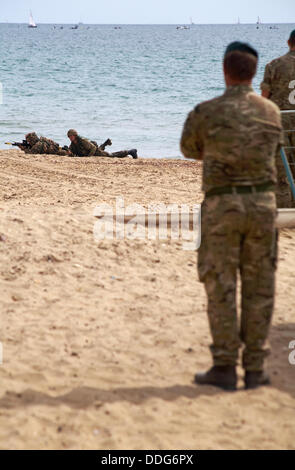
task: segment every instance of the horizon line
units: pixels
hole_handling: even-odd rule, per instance
[[[162,26],[187,25],[191,26],[212,25],[238,25],[236,26],[245,25],[257,25],[257,22],[249,23],[234,23],[230,22],[226,23],[186,23],[182,22],[176,23],[90,23],[76,22],[64,23],[52,22],[48,23],[44,22],[38,22],[39,25],[77,25],[77,24],[89,26],[90,25],[95,25],[99,26],[104,25],[116,25],[133,26],[131,25],[142,26],[146,25],[149,26],[155,26],[157,25]],[[270,22],[260,23],[260,25],[280,24],[282,25],[295,24],[295,19],[294,22]],[[18,22],[4,21],[0,21],[0,24],[20,24],[28,25],[28,22]]]

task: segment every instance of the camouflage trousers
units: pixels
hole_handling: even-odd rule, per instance
[[[277,208],[286,208],[295,207],[295,203],[287,177],[280,153],[279,151],[276,156],[277,178],[278,180],[276,192],[277,204]],[[284,143],[285,151],[290,167],[293,177],[295,182],[295,114],[282,114],[282,120],[284,131]]]
[[[275,195],[272,191],[254,194],[220,195],[206,198],[202,205],[202,240],[198,255],[198,268],[200,281],[204,282],[208,300],[208,317],[213,343],[210,347],[213,357],[214,365],[235,365],[238,359],[239,349],[244,343],[243,358],[243,367],[247,370],[257,371],[262,370],[264,359],[270,350],[265,346],[270,326],[274,303],[274,289],[277,252],[277,232],[275,228],[276,208]],[[238,272],[240,273],[241,285],[241,317],[239,325],[237,314],[236,296]]]

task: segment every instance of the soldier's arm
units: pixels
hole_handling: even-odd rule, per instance
[[[266,98],[270,98],[271,96],[272,79],[271,66],[270,64],[267,64],[265,68],[264,77],[262,82],[261,83],[260,87],[262,92],[262,96]]]
[[[22,145],[18,145],[18,148],[23,151],[27,154],[31,153],[31,147],[29,147]]]
[[[202,133],[202,116],[198,106],[191,112],[189,114],[185,122],[181,138],[180,145],[181,150],[183,154],[186,158],[202,160],[203,159],[204,143]]]

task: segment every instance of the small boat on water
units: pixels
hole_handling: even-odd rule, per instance
[[[190,29],[190,27],[186,25],[182,25],[184,26],[177,26],[176,29],[179,30],[186,30]]]
[[[34,21],[31,10],[30,12],[29,23],[28,27],[31,28],[37,28],[37,26]]]

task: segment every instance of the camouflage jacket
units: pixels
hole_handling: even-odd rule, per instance
[[[189,114],[184,126],[180,144],[183,154],[188,158],[203,159],[203,188],[205,192],[215,187],[262,184],[270,181],[276,184],[276,174],[275,155],[279,147],[283,142],[283,137],[280,112],[277,106],[270,101],[256,94],[250,86],[241,85],[228,87],[223,95],[214,99],[200,104]]]
[[[81,157],[94,156],[98,148],[97,144],[94,143],[87,139],[80,136],[77,136],[77,141],[76,143],[72,142],[69,148],[69,149],[73,155]]]
[[[289,51],[288,53],[272,61],[266,65],[263,81],[260,86],[262,90],[267,90],[270,94],[269,98],[283,110],[291,109],[295,109],[295,98],[294,94],[295,86],[295,51]]]
[[[25,153],[32,154],[52,154],[56,155],[61,154],[67,154],[60,148],[59,144],[50,139],[41,136],[37,143],[32,146],[32,147],[24,149]]]

